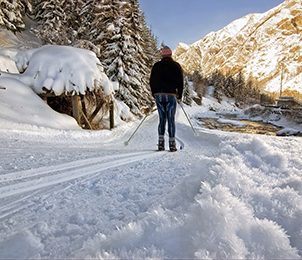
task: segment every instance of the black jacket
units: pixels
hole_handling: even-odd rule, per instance
[[[150,78],[150,85],[153,96],[160,93],[172,94],[176,94],[177,99],[181,99],[183,92],[183,72],[181,66],[175,61],[170,57],[165,57],[153,65]]]

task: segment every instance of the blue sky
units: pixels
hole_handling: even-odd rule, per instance
[[[216,31],[227,25],[231,22],[250,13],[263,13],[285,1],[283,0],[139,0],[140,6],[146,17],[147,23],[151,27],[152,31],[158,38],[159,44],[163,42],[174,49],[180,41],[190,44],[200,39],[211,31]]]

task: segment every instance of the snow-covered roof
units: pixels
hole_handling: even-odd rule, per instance
[[[94,91],[100,89],[104,91],[105,95],[110,95],[112,92],[112,84],[104,72],[101,64],[94,52],[84,49],[67,46],[46,45],[39,48],[27,50],[22,50],[17,53],[15,57],[16,64],[19,71],[24,73],[19,75],[19,80],[33,89],[37,93],[53,92],[55,95],[68,94],[84,94],[88,91]]]

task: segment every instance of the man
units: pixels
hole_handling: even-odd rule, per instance
[[[159,116],[158,137],[158,150],[160,151],[165,150],[165,140],[164,138],[166,123],[167,120],[168,122],[169,144],[169,148],[171,152],[177,151],[175,137],[175,116],[177,101],[182,99],[183,89],[183,72],[181,66],[177,62],[172,59],[172,51],[169,47],[165,46],[161,50],[162,59],[153,65],[150,78],[150,85],[152,93],[155,99],[158,111]]]

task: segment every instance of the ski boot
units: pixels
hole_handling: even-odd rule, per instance
[[[176,152],[177,151],[176,144],[175,140],[170,140],[169,142],[169,146],[170,152]]]
[[[159,138],[158,145],[158,151],[164,151],[165,149],[165,140],[161,138]]]

